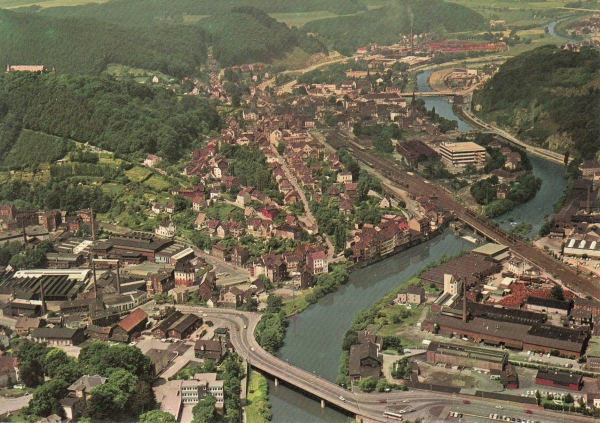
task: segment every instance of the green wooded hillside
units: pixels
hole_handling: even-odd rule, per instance
[[[445,32],[466,31],[486,28],[487,22],[482,15],[466,7],[440,0],[398,0],[396,4],[375,9],[353,16],[344,16],[335,18],[318,20],[307,23],[302,29],[312,33],[317,33],[328,42],[328,46],[344,54],[349,55],[356,51],[357,47],[373,42],[384,44],[392,44],[399,40],[398,33],[409,34],[412,19],[415,34],[437,32]]]
[[[111,63],[118,63],[130,66],[156,70],[179,77],[188,75],[198,69],[199,64],[204,62],[206,55],[205,37],[202,29],[197,26],[184,26],[145,28],[127,28],[91,19],[72,18],[59,19],[32,13],[19,13],[0,9],[0,55],[3,64],[42,64],[49,68],[55,67],[59,73],[92,74],[99,74]]]
[[[481,105],[481,113],[484,117],[518,133],[519,137],[534,144],[563,151],[571,146],[565,145],[550,145],[554,134],[566,134],[579,156],[588,159],[593,158],[600,148],[600,91],[597,87],[600,80],[600,53],[590,48],[582,48],[579,53],[560,49],[554,46],[544,46],[507,60],[474,98],[474,105]]]
[[[33,166],[44,163],[52,163],[57,160],[63,158],[73,146],[73,143],[67,140],[49,135],[28,130],[22,130],[16,141],[2,162],[2,166],[13,167],[18,167],[26,163]]]
[[[90,17],[103,21],[119,23],[125,25],[152,25],[171,22],[182,23],[187,15],[204,16],[224,13],[234,7],[252,6],[260,9],[267,13],[297,13],[325,11],[336,14],[350,14],[366,10],[365,5],[358,0],[223,0],[217,1],[213,0],[114,0],[106,3],[98,4],[91,3],[83,6],[59,7],[42,9],[40,13],[53,16]]]
[[[284,24],[268,16],[265,12],[253,7],[236,7],[225,13],[219,14],[202,20],[200,24],[208,33],[213,46],[213,56],[222,66],[227,66],[249,62],[267,62],[274,58],[281,57],[297,45],[310,54],[322,51],[326,51],[326,47],[319,41],[294,28],[290,29]]]
[[[194,96],[185,96],[180,99],[170,90],[146,86],[133,81],[118,81],[109,76],[77,76],[12,72],[0,75],[0,160],[16,142],[22,129],[29,129],[101,147],[139,160],[149,153],[157,153],[171,161],[176,160],[200,142],[204,135],[219,129],[220,120],[214,103],[207,99]]]

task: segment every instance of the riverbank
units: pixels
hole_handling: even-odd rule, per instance
[[[351,345],[358,344],[358,332],[365,331],[382,337],[383,343],[381,350],[389,354],[403,355],[404,348],[416,346],[417,341],[406,336],[408,331],[413,332],[419,320],[424,319],[428,313],[428,304],[396,304],[392,301],[397,297],[399,292],[411,286],[420,286],[425,290],[428,296],[435,296],[441,291],[434,286],[423,286],[419,277],[425,272],[468,253],[468,251],[461,251],[453,255],[449,256],[444,255],[437,260],[424,266],[408,278],[396,286],[384,295],[367,310],[362,310],[356,313],[352,325],[345,334],[342,346],[342,356],[340,362],[340,375],[337,380],[339,386],[349,386],[348,379],[348,355]]]
[[[340,267],[341,263],[336,263],[331,272],[325,275],[321,275],[316,278],[315,286],[310,291],[306,291],[300,295],[295,297],[291,300],[285,301],[282,309],[288,318],[301,312],[327,294],[335,292],[340,287],[344,285],[348,282],[350,273],[356,270],[364,268],[379,262],[410,249],[439,235],[447,228],[448,224],[445,223],[427,235],[420,238],[398,246],[390,253],[383,255],[379,255],[368,260],[364,260],[354,263],[344,262],[345,268]]]
[[[272,420],[271,407],[268,394],[269,388],[267,378],[260,373],[254,370],[250,370],[249,374],[247,390],[248,393],[245,411],[246,416],[245,423],[266,423]]]

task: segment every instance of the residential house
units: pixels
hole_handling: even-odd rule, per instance
[[[198,358],[214,360],[218,362],[221,358],[223,354],[221,341],[217,340],[202,340],[200,339],[195,342],[194,349],[195,357]]]
[[[306,263],[308,267],[311,271],[313,275],[323,274],[324,273],[328,273],[328,258],[326,253],[322,251],[319,251],[310,253],[306,256]]]
[[[176,226],[170,219],[166,218],[161,221],[161,222],[157,228],[156,227],[155,233],[160,236],[167,237],[171,238],[175,236]]]
[[[401,290],[394,301],[397,304],[411,303],[416,304],[422,304],[426,299],[426,295],[425,291],[422,287],[418,286],[411,285],[405,289]]]
[[[216,244],[212,246],[211,255],[216,258],[223,261],[227,261],[227,249],[220,245]]]
[[[156,215],[160,214],[164,211],[164,207],[162,204],[158,203],[154,203],[152,207],[152,213]]]
[[[199,213],[194,223],[194,226],[196,230],[202,230],[207,227],[206,214],[204,213]]]
[[[244,292],[236,287],[228,287],[226,288],[221,288],[220,292],[219,305],[226,307],[232,307],[237,308],[243,304],[243,296]]]
[[[162,158],[158,156],[152,154],[148,154],[143,164],[148,167],[153,167],[163,160],[162,159]]]
[[[379,379],[381,372],[383,361],[379,353],[379,348],[375,343],[370,342],[350,346],[349,363],[349,377],[351,381],[358,380],[368,377],[372,377],[376,381]]]
[[[195,275],[196,270],[194,266],[188,261],[178,261],[175,266],[174,273],[174,282],[175,286],[186,286],[188,287],[194,285]]]
[[[236,203],[242,206],[244,206],[251,202],[252,195],[251,197],[252,188],[244,188],[238,192],[236,199]]]
[[[17,372],[16,367],[19,363],[17,358],[6,355],[2,355],[0,358],[0,387],[12,387],[13,384],[17,382]]]
[[[249,258],[249,252],[247,248],[243,246],[237,246],[232,249],[231,254],[231,263],[235,266],[241,267],[245,265]]]
[[[281,281],[287,277],[287,265],[281,257],[273,254],[264,254],[253,263],[251,269],[251,276],[256,278],[260,275],[263,274],[267,276],[272,284]]]
[[[302,229],[299,227],[294,225],[284,224],[285,225],[278,226],[274,228],[274,235],[277,236],[295,241],[301,240],[302,236]]]
[[[336,181],[338,183],[346,184],[347,183],[352,183],[353,181],[352,173],[347,171],[345,171],[337,174]]]
[[[106,383],[108,379],[97,375],[92,376],[84,375],[67,388],[68,392],[68,396],[59,401],[64,411],[67,420],[71,421],[75,421],[84,410],[87,402],[90,398],[92,390],[97,387]]]
[[[310,288],[314,285],[313,282],[313,274],[311,270],[309,269],[307,265],[304,265],[300,273],[300,289],[304,290]]]
[[[192,209],[195,211],[200,211],[207,207],[207,204],[205,199],[204,196],[196,195],[193,199],[192,205]]]
[[[174,281],[174,271],[166,268],[161,268],[157,273],[148,275],[147,279],[146,288],[148,296],[153,297],[155,294],[166,293],[175,286]]]
[[[168,295],[173,297],[175,305],[176,304],[183,304],[188,302],[189,298],[189,288],[186,286],[178,286],[168,291]]]

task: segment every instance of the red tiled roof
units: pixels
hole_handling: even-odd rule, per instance
[[[148,314],[139,308],[135,310],[123,320],[118,323],[120,327],[127,332],[131,331],[135,327],[148,317]]]

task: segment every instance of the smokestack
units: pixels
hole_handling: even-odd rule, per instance
[[[117,293],[119,294],[121,293],[120,280],[120,262],[121,261],[117,260]]]
[[[465,324],[467,321],[467,305],[466,286],[466,277],[465,280],[463,282],[463,308],[462,319]]]
[[[586,209],[588,214],[592,213],[591,212],[591,205],[590,201],[591,193],[591,183],[589,186],[588,184],[587,202]]]
[[[90,212],[91,216],[90,218],[91,220],[91,224],[92,240],[94,241],[96,240],[95,221],[94,215],[93,208],[90,208]]]
[[[40,290],[41,306],[42,315],[45,316],[47,312],[45,300],[44,295],[42,279],[41,277],[39,282],[40,286]]]
[[[27,240],[25,226],[25,219],[23,216],[22,221],[22,226],[23,242],[26,248],[27,244]]]
[[[412,56],[414,53],[414,42],[413,27],[411,22],[410,35],[410,50]]]
[[[98,298],[97,288],[96,271],[96,265],[94,261],[93,264],[93,276],[94,288],[95,298]]]

